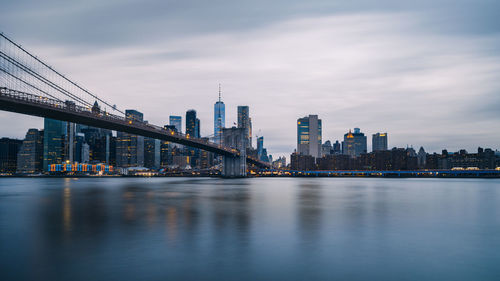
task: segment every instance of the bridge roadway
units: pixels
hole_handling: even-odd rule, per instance
[[[176,143],[204,150],[228,157],[239,157],[240,154],[238,150],[213,143],[203,139],[193,138],[188,135],[180,134],[174,131],[139,121],[133,120],[101,111],[97,112],[92,110],[92,108],[75,105],[74,103],[57,100],[9,89],[4,87],[0,87],[0,110],[48,118],[113,130]],[[247,162],[262,168],[269,168],[269,164],[247,156]]]

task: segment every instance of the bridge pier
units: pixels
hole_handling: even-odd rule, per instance
[[[246,169],[246,158],[244,157],[236,157],[224,156],[223,159],[222,172],[222,176],[225,177],[231,178],[240,177],[245,177],[247,176]]]
[[[246,144],[247,140],[245,134],[245,128],[240,128],[233,127],[231,128],[222,128],[222,135],[224,146],[233,148],[239,150],[239,156],[223,156],[222,171],[222,176],[231,178],[238,177],[246,177],[247,175],[246,168],[247,170],[246,161]]]

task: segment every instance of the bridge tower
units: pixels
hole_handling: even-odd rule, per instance
[[[233,127],[231,128],[223,128],[222,131],[223,142],[224,146],[233,148],[239,150],[240,154],[239,156],[223,156],[222,167],[222,177],[247,177],[246,168],[246,143],[247,141],[245,132],[246,128],[239,128]]]

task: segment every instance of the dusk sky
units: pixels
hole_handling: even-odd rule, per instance
[[[168,115],[181,115],[184,121],[186,109],[196,109],[201,120],[201,135],[213,135],[213,106],[218,96],[218,84],[222,83],[222,98],[226,105],[226,127],[236,122],[237,105],[249,105],[254,135],[264,136],[264,145],[274,157],[289,155],[296,147],[296,119],[311,114],[317,114],[323,123],[323,140],[339,141],[350,128],[359,127],[368,137],[368,150],[371,151],[371,133],[389,132],[389,147],[423,146],[428,151],[467,149],[471,153],[480,146],[500,149],[500,1],[490,0],[462,1],[458,0],[438,1],[365,0],[355,1],[314,0],[310,1],[285,0],[271,1],[147,1],[123,0],[47,1],[1,0],[0,31],[14,40],[64,74],[122,109],[132,108],[143,112],[147,121],[159,125],[168,124]],[[43,119],[0,111],[0,136],[23,138],[28,128],[43,128]]]

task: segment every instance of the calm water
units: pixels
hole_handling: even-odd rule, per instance
[[[232,180],[187,178],[43,179],[0,178],[0,280],[334,280],[500,280],[500,179],[450,179],[269,178]]]

